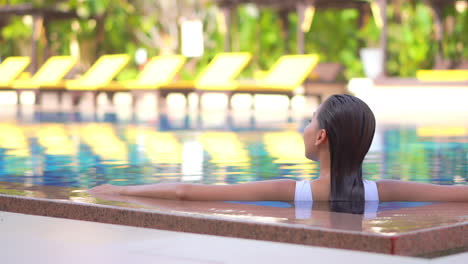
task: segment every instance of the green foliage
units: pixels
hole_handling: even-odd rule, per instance
[[[16,43],[27,42],[30,40],[32,32],[32,27],[25,24],[22,18],[18,17],[14,17],[9,20],[9,24],[0,29],[0,58],[6,56],[13,54],[17,54],[20,53],[20,48]]]
[[[26,25],[25,24],[22,19],[18,17],[13,17],[15,18],[10,19],[9,24],[2,29],[2,36],[7,39],[27,39],[31,37],[32,32],[32,28]]]
[[[419,2],[415,5],[409,2],[403,3],[399,14],[394,13],[396,9],[393,5],[388,7],[390,15],[388,29],[388,73],[391,75],[397,75],[405,77],[415,76],[417,70],[421,68],[430,68],[433,60],[433,56],[428,56],[435,47],[435,42],[431,40],[433,22],[432,22],[430,9],[425,5]],[[396,19],[397,15],[401,18],[401,22]]]
[[[468,12],[458,13],[454,7],[455,6],[450,6],[444,10],[444,16],[447,17],[447,24],[446,28],[453,31],[449,34],[445,34],[443,40],[443,54],[445,58],[449,58],[453,60],[458,61],[464,58],[466,60],[468,57]]]
[[[0,0],[0,5],[30,3],[37,7],[53,7],[65,11],[75,10],[81,19],[54,21],[48,25],[47,36],[41,36],[40,47],[47,45],[52,54],[71,54],[73,44],[79,43],[82,59],[89,65],[100,55],[108,53],[127,53],[133,56],[137,48],[146,48],[150,56],[158,55],[163,49],[161,39],[168,37],[169,33],[167,28],[168,10],[163,8],[162,2],[146,2],[146,0],[75,0],[66,1],[55,0]],[[322,62],[338,62],[344,65],[346,69],[343,77],[347,79],[363,75],[363,69],[359,56],[361,46],[379,46],[380,31],[371,17],[361,30],[358,29],[358,12],[352,9],[338,10],[332,9],[324,10],[320,9],[315,12],[314,19],[309,32],[305,33],[305,53],[318,53]],[[283,54],[296,52],[298,18],[295,12],[288,13],[289,24],[284,25],[276,9],[260,8],[250,4],[239,6],[232,15],[231,44],[233,51],[247,51],[254,55],[251,65],[240,78],[252,77],[255,71],[268,69]],[[388,32],[388,59],[387,64],[390,75],[401,76],[414,76],[418,69],[433,67],[438,46],[434,39],[432,13],[424,1],[400,1],[390,4],[387,9],[389,17]],[[183,6],[177,16],[190,14],[203,20],[205,32],[205,49],[203,57],[189,60],[190,65],[181,74],[182,78],[193,79],[217,53],[224,51],[225,37],[217,20],[218,9],[213,1],[204,1],[199,4],[186,0],[180,0],[178,5]],[[447,19],[446,31],[442,43],[442,54],[444,58],[459,61],[468,57],[468,11],[458,12],[452,5],[444,10],[444,15]],[[31,18],[11,17],[10,19],[0,18],[0,57],[25,54],[29,53],[32,30]],[[129,79],[138,74],[135,64],[131,64],[118,78]],[[177,41],[177,33],[171,32],[170,41]],[[170,49],[174,52],[178,52],[176,45]],[[147,11],[148,4],[152,7],[151,12]]]
[[[267,70],[279,57],[285,53],[285,49],[288,41],[283,38],[283,31],[280,18],[274,10],[266,9],[258,10],[251,6],[241,7],[237,10],[238,23],[238,32],[233,40],[234,43],[233,46],[238,46],[240,51],[249,52],[253,55],[251,66],[244,74],[252,75],[254,71],[261,70]]]
[[[377,25],[375,21],[373,16],[369,16],[369,21],[357,32],[359,39],[360,39],[365,43],[366,47],[378,47],[380,44],[380,30]]]
[[[338,62],[342,64],[346,67],[345,76],[349,78],[362,75],[363,70],[359,59],[357,26],[358,12],[354,10],[337,10],[330,9],[326,10],[321,10],[315,13],[314,19],[310,31],[306,36],[306,53],[319,53],[321,61],[328,62]]]
[[[282,36],[281,21],[277,13],[272,10],[265,9],[261,11],[259,16],[258,21],[257,37],[251,38],[255,41],[259,41],[256,53],[252,53],[258,56],[257,58],[258,62],[260,68],[265,69],[269,68],[274,62],[278,58],[285,53],[285,49],[287,41]]]

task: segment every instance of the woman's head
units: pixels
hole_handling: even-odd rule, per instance
[[[369,107],[362,100],[350,95],[333,95],[326,100],[318,109],[313,118],[311,123],[304,132],[304,138],[306,149],[306,156],[310,159],[319,160],[321,155],[328,154],[330,159],[331,193],[331,201],[364,200],[364,193],[362,179],[362,163],[371,145],[375,130],[375,119],[373,114]]]

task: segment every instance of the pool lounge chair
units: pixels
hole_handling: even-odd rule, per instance
[[[62,80],[66,74],[70,71],[77,62],[76,58],[69,56],[54,56],[49,58],[34,76],[28,79],[16,80],[12,82],[11,87],[15,89],[19,98],[21,91],[33,90],[36,94],[36,104],[40,103],[40,89],[44,90],[45,89],[53,88],[64,84]],[[63,95],[59,91],[59,96]]]
[[[9,57],[3,61],[0,65],[0,90],[4,89],[7,90],[12,90],[11,84],[26,68],[30,63],[30,57],[25,57],[19,56],[21,57]]]
[[[468,80],[468,70],[464,69],[454,69],[452,70],[418,70],[416,76],[419,81],[428,82],[467,82]]]
[[[194,81],[178,81],[159,87],[159,94],[160,102],[164,102],[169,93],[182,93],[188,101],[188,94],[193,92],[202,92],[204,88],[215,88],[219,91],[231,90],[237,84],[233,81],[251,60],[251,54],[244,52],[235,52],[231,53],[221,53],[215,56]],[[199,93],[199,105],[200,107],[201,93]]]
[[[248,93],[253,95],[258,94],[275,94],[286,95],[290,99],[292,98],[296,89],[302,85],[315,66],[316,66],[319,60],[318,55],[312,54],[308,55],[283,55],[271,68],[263,79],[252,82],[239,82],[233,93]]]
[[[128,63],[130,59],[130,56],[126,54],[114,54],[112,55],[105,55],[101,56],[85,74],[79,79],[65,82],[64,87],[72,96],[73,105],[77,105],[83,92],[92,92],[95,106],[97,102],[96,98],[100,88],[106,87]]]
[[[166,55],[162,56],[158,56],[154,57],[147,63],[142,71],[135,80],[125,81],[119,82],[115,81],[97,90],[106,92],[110,100],[113,101],[114,92],[132,92],[133,104],[137,101],[139,95],[149,91],[153,91],[164,85],[166,85],[172,82],[175,76],[182,68],[186,60],[185,56],[179,55]]]
[[[208,85],[205,83],[200,83],[197,88],[205,92],[214,91],[223,91],[228,93],[229,101],[230,102],[233,95],[237,93],[247,93],[252,95],[259,94],[275,94],[286,95],[291,99],[294,94],[294,90],[300,86],[306,79],[319,60],[317,55],[312,54],[308,55],[284,55],[275,63],[262,79],[248,82],[231,82],[230,84],[223,87],[219,87],[212,85]]]
[[[374,80],[374,86],[385,87],[419,87],[430,88],[428,87],[437,88],[445,87],[450,88],[460,88],[464,89],[468,88],[468,61],[463,60],[453,69],[428,69],[418,70],[416,73],[416,77],[404,78],[381,77]]]

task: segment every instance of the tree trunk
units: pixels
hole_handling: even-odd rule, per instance
[[[95,41],[96,49],[96,59],[100,57],[100,56],[104,54],[104,49],[102,44],[104,43],[105,37],[105,22],[107,15],[107,11],[97,17],[96,18],[96,43]]]
[[[387,0],[377,0],[379,7],[382,20],[382,26],[380,38],[380,48],[382,51],[382,71],[381,76],[384,77],[387,75],[387,69],[386,65],[387,55],[387,33],[388,35],[387,28]]]
[[[43,26],[43,24],[44,20],[42,16],[38,15],[34,15],[33,18],[33,30],[31,40],[31,58],[30,73],[32,74],[36,73],[36,72],[38,68],[38,53],[39,43]]]

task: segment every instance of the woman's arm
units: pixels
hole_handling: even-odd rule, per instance
[[[268,206],[253,204],[249,201],[248,203],[237,203],[239,202],[232,203],[224,201],[183,201],[163,199],[159,199],[144,197],[99,194],[95,194],[94,197],[104,200],[137,204],[142,206],[159,209],[184,212],[207,213],[212,214],[216,212],[220,212],[227,215],[237,215],[240,211],[244,214],[262,217],[270,217],[294,219],[296,215],[294,207],[282,208],[284,207],[277,207],[273,210]]]
[[[90,189],[88,193],[115,194],[133,196],[148,197],[164,199],[183,200],[210,201],[222,200],[249,201],[265,201],[269,200],[280,201],[290,201],[294,200],[295,190],[295,180],[275,180],[263,181],[229,185],[212,185],[196,184],[174,183],[166,183],[146,185],[124,186],[117,186],[106,184]]]
[[[401,180],[381,180],[377,182],[380,201],[420,201],[443,202],[468,202],[468,186],[462,186],[440,185],[424,183],[400,181]]]

